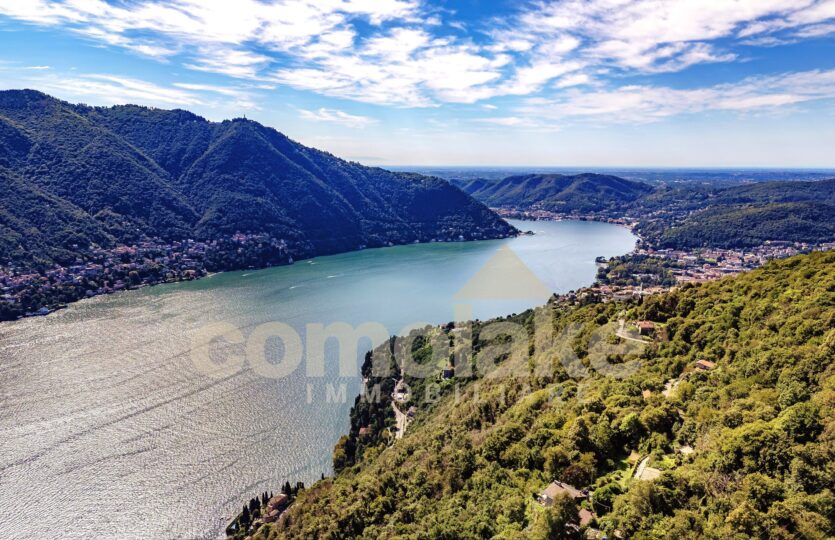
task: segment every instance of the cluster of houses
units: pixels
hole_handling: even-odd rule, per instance
[[[576,221],[600,221],[625,226],[633,230],[637,226],[638,222],[637,218],[627,217],[610,217],[592,214],[572,213],[567,213],[554,212],[534,207],[527,210],[523,210],[507,208],[492,208],[499,216],[510,219],[553,221],[569,220]]]
[[[593,285],[558,297],[557,301],[561,303],[580,304],[591,302],[617,302],[665,292],[683,284],[713,281],[731,275],[735,275],[761,266],[772,260],[786,258],[813,251],[825,251],[835,249],[835,242],[815,243],[776,241],[767,241],[762,245],[744,250],[738,249],[699,248],[690,250],[656,249],[644,243],[630,254],[658,259],[661,266],[671,273],[676,285],[658,285],[661,276],[653,274],[633,274],[629,276],[634,284],[609,284],[597,282]],[[504,210],[501,214],[511,217],[519,217],[527,219],[571,219],[542,210],[521,212],[514,210]],[[630,218],[602,220],[634,228],[636,221]],[[598,257],[597,263],[605,272],[606,258]]]
[[[672,287],[658,285],[644,286],[641,281],[652,282],[652,276],[634,275],[637,285],[612,285],[599,283],[558,297],[556,301],[572,304],[581,304],[589,302],[612,302],[623,301],[666,292],[678,286],[688,283],[701,283],[717,280],[730,275],[735,275],[761,266],[774,259],[785,258],[812,251],[822,251],[835,249],[835,243],[814,244],[781,242],[769,242],[760,246],[748,250],[704,249],[689,251],[681,250],[642,248],[634,250],[633,254],[654,257],[662,260],[675,279],[676,285]]]
[[[151,284],[193,279],[201,276],[236,259],[241,261],[258,254],[268,253],[277,255],[276,263],[291,262],[285,242],[262,234],[255,235],[236,234],[228,238],[203,242],[191,240],[169,242],[151,241],[111,249],[93,248],[83,259],[79,258],[72,265],[58,265],[36,273],[24,267],[0,267],[0,319],[45,314],[67,302]]]
[[[675,262],[677,267],[670,269],[678,283],[696,283],[716,280],[728,275],[737,274],[763,265],[771,260],[785,258],[812,251],[823,251],[835,249],[835,242],[816,244],[793,242],[773,241],[745,250],[704,248],[695,250],[680,250],[664,249],[658,250],[650,248],[638,249],[635,253],[639,255],[647,255]]]
[[[262,519],[264,523],[271,523],[277,521],[281,514],[287,507],[289,504],[290,500],[288,495],[283,493],[279,493],[268,500]]]

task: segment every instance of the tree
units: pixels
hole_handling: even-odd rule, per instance
[[[570,484],[577,486],[584,486],[591,483],[596,473],[595,458],[593,453],[584,453],[563,471],[562,476],[562,480]]]
[[[643,430],[643,426],[637,413],[628,413],[622,420],[618,428],[618,435],[625,446],[634,446],[637,442]]]
[[[582,538],[579,531],[579,522],[578,507],[569,494],[562,493],[555,498],[552,505],[538,513],[531,528],[530,540],[565,540]]]
[[[782,483],[763,474],[759,473],[752,473],[745,478],[743,488],[747,499],[758,511],[763,512],[767,511],[772,504],[782,499],[784,490]]]
[[[544,465],[545,471],[552,479],[557,478],[561,475],[563,471],[571,462],[571,454],[563,447],[559,445],[545,449],[543,456],[544,458]]]
[[[610,512],[613,508],[613,503],[616,496],[620,495],[622,491],[619,485],[615,483],[609,483],[594,490],[592,498],[595,510],[599,513],[604,514]]]

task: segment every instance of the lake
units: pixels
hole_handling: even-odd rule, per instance
[[[636,237],[624,227],[592,222],[511,222],[536,235],[496,241],[413,245],[361,251],[303,261],[287,267],[218,274],[199,281],[158,286],[85,300],[48,316],[0,324],[0,535],[3,539],[116,537],[129,539],[216,538],[245,501],[261,491],[277,490],[285,481],[310,483],[329,473],[332,447],[349,426],[348,413],[361,384],[357,377],[341,377],[336,366],[336,346],[327,345],[325,377],[307,377],[304,364],[284,378],[258,376],[248,365],[222,377],[206,375],[193,360],[193,347],[210,323],[226,323],[246,336],[264,322],[286,323],[303,337],[308,324],[376,322],[393,334],[414,323],[440,324],[452,320],[462,301],[453,297],[503,248],[509,248],[550,291],[563,293],[592,283],[596,272],[595,257],[622,255],[633,249]],[[466,300],[472,313],[482,319],[543,304],[548,294],[541,297]],[[344,398],[326,399],[326,388],[345,389]]]

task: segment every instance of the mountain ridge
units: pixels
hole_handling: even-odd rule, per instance
[[[70,104],[34,90],[0,91],[0,164],[3,183],[21,182],[63,201],[91,217],[104,228],[106,236],[79,234],[74,247],[61,245],[57,237],[46,235],[44,257],[21,258],[21,251],[0,250],[0,260],[29,264],[71,263],[69,254],[83,255],[86,248],[103,241],[105,248],[151,238],[167,240],[190,238],[207,239],[237,233],[264,233],[287,240],[296,258],[372,246],[434,240],[495,238],[514,234],[514,230],[484,206],[442,180],[366,167],[299,144],[273,129],[243,118],[214,123],[187,111],[156,109],[132,105],[97,107]],[[1,223],[20,237],[27,234],[11,221]]]
[[[463,190],[490,206],[499,207],[504,206],[529,207],[552,211],[564,211],[595,212],[616,210],[623,208],[625,204],[651,192],[653,188],[646,184],[610,175],[591,173],[583,173],[575,175],[553,174],[532,174],[511,176],[494,182],[479,179],[458,183]]]
[[[722,248],[750,248],[772,241],[811,243],[835,242],[835,179],[808,181],[770,181],[719,188],[696,185],[686,187],[654,186],[609,175],[584,173],[579,175],[538,174],[510,176],[499,180],[482,179],[452,180],[462,189],[491,207],[524,211],[544,211],[563,216],[580,216],[585,218],[626,220],[636,223],[636,230],[649,245],[658,248],[686,249],[707,247]]]

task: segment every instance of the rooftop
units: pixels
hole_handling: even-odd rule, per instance
[[[545,489],[540,498],[544,500],[545,504],[549,504],[553,502],[554,499],[562,493],[566,493],[571,497],[575,499],[586,499],[587,494],[573,486],[558,481],[554,481]]]

